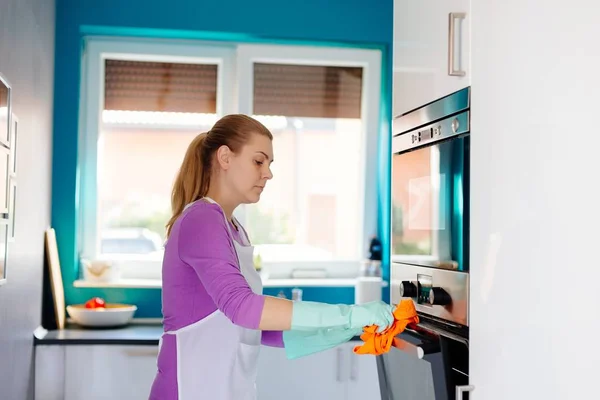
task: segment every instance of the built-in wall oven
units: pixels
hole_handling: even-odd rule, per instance
[[[382,400],[450,400],[467,399],[472,388],[469,384],[469,190],[470,144],[470,88],[466,88],[394,119],[392,146],[392,203],[390,283],[392,305],[403,299],[412,299],[419,315],[420,323],[409,327],[395,339],[393,349],[377,359]]]

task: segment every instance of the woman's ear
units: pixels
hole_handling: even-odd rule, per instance
[[[225,145],[221,145],[218,149],[216,153],[216,157],[217,161],[222,169],[227,170],[229,167],[232,154],[232,153],[229,147]]]

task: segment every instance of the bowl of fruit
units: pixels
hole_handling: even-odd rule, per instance
[[[89,327],[116,327],[123,326],[129,323],[133,317],[137,309],[136,305],[131,305],[112,303],[108,303],[103,299],[99,297],[93,297],[84,304],[70,305],[66,307],[68,314],[74,322],[82,326]]]

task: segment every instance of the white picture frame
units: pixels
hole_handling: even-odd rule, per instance
[[[13,177],[9,177],[9,188],[8,192],[9,198],[9,215],[8,242],[14,242],[16,235],[16,209],[17,187],[17,180]]]
[[[10,144],[10,175],[16,178],[17,174],[17,157],[18,137],[19,119],[13,112],[11,115],[11,124],[12,126],[10,134],[11,135]]]
[[[11,124],[12,102],[12,88],[6,79],[0,74],[0,144],[6,148],[10,148],[11,134]]]

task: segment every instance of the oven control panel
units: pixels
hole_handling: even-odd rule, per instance
[[[398,288],[400,296],[405,298],[408,297],[412,298],[419,304],[427,306],[439,305],[444,306],[451,304],[452,300],[451,296],[443,287],[434,287],[432,277],[428,275],[418,274],[416,281],[402,281]]]
[[[423,274],[418,274],[417,276],[418,292],[418,296],[417,300],[418,304],[421,304],[429,306],[430,304],[429,298],[433,285],[432,276]]]
[[[410,298],[414,301],[417,311],[464,325],[468,325],[468,302],[469,274],[464,272],[435,269],[399,263],[392,263],[391,276],[391,298],[392,304],[398,304],[402,298]]]
[[[449,293],[442,287],[438,287],[434,286],[432,276],[423,274],[417,274],[417,300],[418,304],[428,305],[432,306],[435,305],[446,306],[452,304],[452,299]]]

